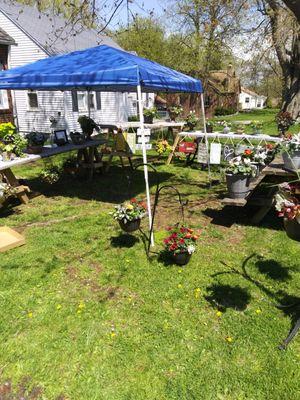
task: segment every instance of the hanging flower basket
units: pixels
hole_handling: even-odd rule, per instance
[[[300,242],[300,225],[297,221],[296,219],[288,220],[290,219],[284,218],[284,226],[287,236],[291,239]]]
[[[195,243],[198,237],[193,230],[184,226],[180,226],[176,225],[176,226],[168,228],[169,233],[168,237],[164,239],[164,245],[167,252],[175,263],[178,265],[186,265],[190,260],[192,255],[196,249],[196,245]]]
[[[282,153],[283,163],[284,161],[284,167],[286,170],[295,171],[299,170],[300,168],[300,151],[292,151],[291,153],[285,152]]]
[[[120,226],[125,232],[130,233],[135,231],[139,229],[140,227],[141,219],[137,219],[132,221],[128,221],[120,220],[118,221]]]
[[[115,206],[115,210],[112,214],[114,218],[119,222],[121,229],[128,233],[134,232],[134,231],[138,230],[140,226],[141,220],[146,214],[146,204],[133,198],[129,201],[119,205]]]

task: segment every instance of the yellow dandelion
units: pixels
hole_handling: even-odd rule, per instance
[[[56,307],[57,310],[60,310],[62,308],[61,304],[57,304]]]
[[[225,338],[228,343],[232,343],[233,342],[233,338],[229,336]]]
[[[27,318],[32,318],[33,317],[33,313],[32,312],[28,312],[27,316],[29,317]]]
[[[80,302],[78,306],[78,309],[84,309],[85,308],[85,304],[82,302]]]
[[[221,317],[223,313],[221,311],[217,311],[216,314],[216,315],[219,319]]]
[[[111,338],[113,338],[117,335],[116,334],[115,332],[111,332],[110,334]]]
[[[256,309],[255,313],[256,311],[256,314],[260,314],[262,311],[260,309]]]
[[[196,288],[194,291],[194,295],[197,300],[200,296],[200,288]]]
[[[182,284],[178,284],[177,288],[178,286],[178,288],[182,288]]]

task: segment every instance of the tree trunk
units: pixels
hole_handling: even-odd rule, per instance
[[[283,69],[284,80],[283,101],[282,107],[282,111],[287,111],[291,114],[294,119],[298,118],[300,115],[300,33],[294,35],[292,49],[289,62]]]

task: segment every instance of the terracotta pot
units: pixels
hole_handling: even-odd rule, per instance
[[[26,150],[26,153],[31,154],[38,154],[42,153],[43,150],[43,146],[37,145],[39,146],[29,145],[28,146]]]
[[[291,220],[290,220],[286,218],[284,220],[284,227],[286,231],[287,236],[291,239],[296,241],[300,242],[300,224],[295,219]]]
[[[139,229],[141,221],[141,219],[137,219],[132,221],[127,221],[125,224],[123,220],[120,220],[118,221],[120,226],[124,231],[128,233],[133,232]]]
[[[173,254],[172,252],[172,258],[174,262],[178,265],[186,265],[190,261],[192,254],[190,254],[187,252],[181,252],[183,253],[179,253]]]
[[[291,171],[295,171],[300,170],[300,151],[295,151],[290,153],[284,152],[283,151],[282,156],[284,163],[284,168]]]
[[[226,178],[229,197],[232,198],[239,198],[243,199],[247,197],[247,196],[250,192],[249,186],[251,178],[251,176],[250,175],[232,174],[226,174]]]

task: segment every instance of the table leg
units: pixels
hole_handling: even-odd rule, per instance
[[[9,184],[13,187],[15,188],[19,187],[22,188],[22,186],[11,170],[12,169],[6,169],[2,171],[2,173],[5,177],[8,183]],[[26,191],[29,191],[29,188],[24,186],[23,185],[24,190],[21,190],[16,194],[19,199],[23,204],[27,204],[29,201],[29,199],[26,193]]]
[[[174,143],[172,149],[172,150],[169,155],[166,163],[168,166],[171,162],[177,147],[178,143],[180,139],[180,137],[177,133],[176,139],[175,137]]]

